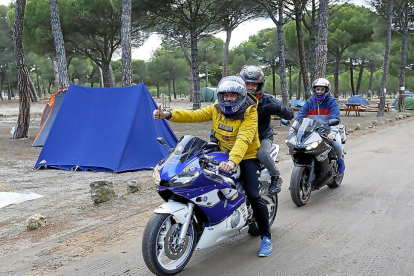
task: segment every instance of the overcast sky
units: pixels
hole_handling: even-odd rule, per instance
[[[275,27],[274,23],[269,19],[265,20],[255,20],[243,23],[233,31],[230,43],[230,48],[233,48],[237,46],[241,43],[248,40],[249,36],[256,34],[261,30],[267,28],[271,28]],[[149,38],[141,47],[137,49],[133,49],[132,54],[132,59],[139,59],[143,60],[148,61],[151,57],[152,52],[161,45],[161,40],[159,36],[152,34]],[[366,0],[351,0],[348,2],[352,2],[358,5],[364,5],[366,2]],[[0,0],[0,5],[7,5],[13,0]],[[225,40],[225,34],[223,31],[215,36]],[[121,58],[116,56],[113,58]]]

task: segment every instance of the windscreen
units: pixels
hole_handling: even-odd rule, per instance
[[[319,122],[309,118],[303,118],[299,123],[299,127],[297,133],[297,139],[299,142],[303,142],[315,129],[316,127],[321,126],[321,122],[320,124]]]
[[[166,161],[171,160],[176,160],[178,159],[182,163],[186,161],[191,157],[198,151],[206,144],[206,141],[197,137],[196,137],[189,135],[184,135],[180,140]]]

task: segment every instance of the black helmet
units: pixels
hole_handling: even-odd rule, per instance
[[[247,92],[246,87],[244,81],[240,77],[236,76],[229,76],[221,79],[218,85],[217,94],[217,98],[219,105],[219,111],[224,115],[231,115],[237,112],[243,105],[247,98]],[[237,98],[235,102],[228,102],[224,100],[224,93],[236,93],[238,94]]]
[[[264,90],[265,81],[265,77],[263,72],[261,68],[257,66],[249,65],[244,65],[240,71],[239,76],[247,83],[257,83],[258,85],[256,91],[247,91],[251,93],[255,96],[255,97],[259,99],[262,95]]]

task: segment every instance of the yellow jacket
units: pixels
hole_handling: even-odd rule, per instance
[[[220,142],[220,150],[229,152],[229,159],[237,165],[242,161],[240,160],[257,158],[257,153],[260,146],[260,142],[258,136],[258,125],[257,104],[252,105],[247,108],[244,114],[244,119],[231,119],[227,118],[215,108],[214,104],[201,109],[195,110],[182,110],[178,109],[170,111],[172,116],[169,120],[176,122],[186,122],[190,123],[195,122],[213,121],[212,128],[215,132],[215,136]]]

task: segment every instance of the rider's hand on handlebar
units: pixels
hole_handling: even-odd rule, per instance
[[[332,133],[328,134],[327,137],[328,141],[332,142],[333,141],[335,140],[336,135]]]
[[[161,106],[160,104],[158,108],[159,109],[154,110],[153,113],[154,120],[159,120],[164,118],[168,115],[162,111]]]
[[[225,162],[221,162],[219,166],[219,170],[223,171],[228,173],[228,172],[232,171],[235,167],[235,163],[233,161],[229,160]]]

